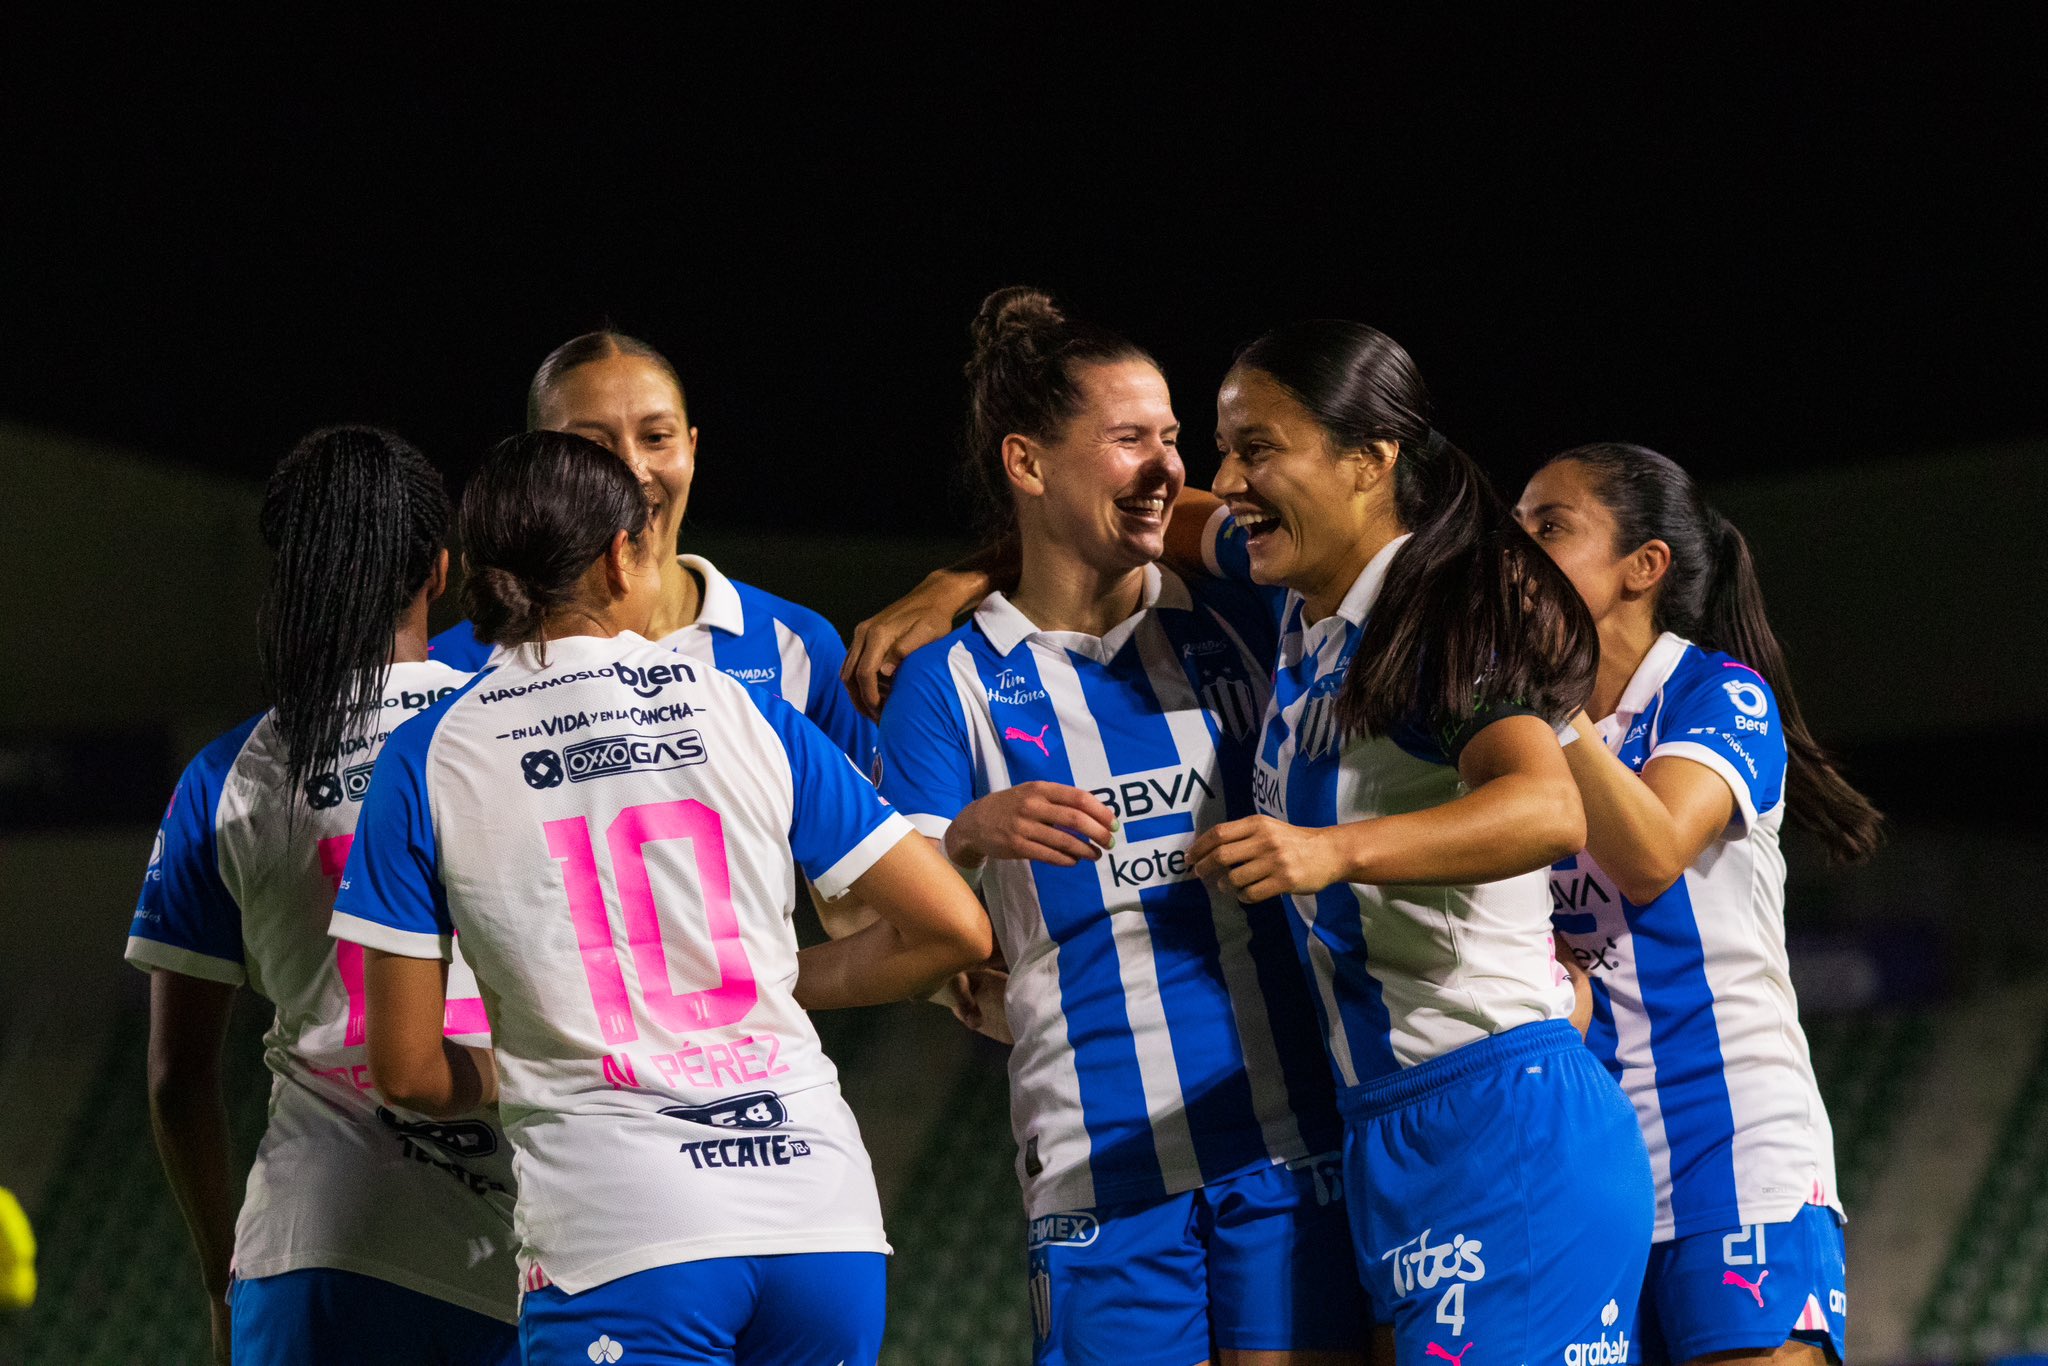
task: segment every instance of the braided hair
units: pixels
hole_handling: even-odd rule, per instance
[[[390,658],[394,622],[425,585],[444,543],[450,507],[440,475],[415,448],[391,433],[363,425],[321,429],[305,437],[271,474],[262,504],[259,529],[275,558],[260,617],[259,655],[285,756],[287,783],[295,790],[332,757],[346,736],[379,706]]]

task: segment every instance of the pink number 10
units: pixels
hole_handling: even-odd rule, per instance
[[[655,1024],[673,1033],[724,1026],[744,1019],[757,1000],[757,989],[732,902],[728,862],[720,816],[700,801],[684,799],[636,806],[622,810],[605,831],[616,887],[640,989],[641,1004]],[[550,856],[560,863],[586,979],[603,1037],[608,1044],[628,1043],[639,1037],[618,956],[586,818],[580,816],[544,822]],[[716,987],[680,995],[673,988],[644,852],[647,844],[668,840],[690,841],[720,979]]]

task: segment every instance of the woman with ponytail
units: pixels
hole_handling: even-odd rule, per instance
[[[1326,320],[1271,331],[1242,350],[1219,391],[1219,512],[1206,557],[1225,573],[1284,590],[1277,671],[1262,725],[1253,780],[1259,813],[1205,830],[1190,853],[1199,871],[1248,901],[1285,895],[1295,912],[1345,1122],[1344,1169],[1357,1259],[1400,1366],[1481,1349],[1485,1360],[1624,1362],[1649,1239],[1652,1181],[1631,1107],[1568,1022],[1574,993],[1552,952],[1545,868],[1584,844],[1583,814],[1554,730],[1578,709],[1593,679],[1595,643],[1588,615],[1562,575],[1519,529],[1471,460],[1433,428],[1422,379],[1398,343],[1367,326]]]
[[[373,766],[395,726],[459,688],[468,676],[427,660],[427,608],[446,583],[448,503],[438,473],[403,440],[368,427],[341,427],[312,433],[273,472],[261,510],[261,530],[275,557],[261,620],[260,655],[273,707],[211,743],[185,770],[157,837],[127,944],[127,960],[151,971],[150,1104],[158,1147],[199,1256],[218,1362],[431,1363],[488,1366],[517,1361],[511,1160],[492,1111],[473,1106],[439,1124],[379,1098],[368,1062],[362,949],[328,938],[327,921]],[[268,1121],[236,1219],[219,1061],[234,988],[245,982],[278,1007],[264,1053],[273,1075]],[[487,1023],[465,965],[455,962],[436,1040],[489,1075]]]
[[[444,963],[458,932],[491,1007],[507,1129],[522,1172],[517,1224],[523,1360],[536,1366],[604,1361],[875,1362],[882,1332],[885,1244],[870,1162],[806,1011],[923,995],[991,952],[988,922],[972,893],[815,725],[780,697],[649,641],[672,555],[635,473],[602,446],[573,434],[539,430],[502,442],[469,485],[460,512],[471,620],[500,662],[399,730],[378,766],[332,920],[335,937],[365,947],[370,1056],[385,1094],[430,1115],[460,1113],[495,1087],[439,1039]],[[880,918],[857,933],[799,953],[790,924],[799,865],[826,898],[850,891]]]
[[[1587,810],[1587,848],[1552,872],[1558,936],[1591,977],[1595,1011],[1587,1043],[1630,1093],[1650,1147],[1657,1184],[1656,1228],[1642,1306],[1645,1361],[1844,1359],[1846,1304],[1844,1250],[1831,1129],[1813,1074],[1786,962],[1781,829],[1788,820],[1809,830],[1838,861],[1867,858],[1881,837],[1880,815],[1840,774],[1804,725],[1742,534],[1710,507],[1682,467],[1642,447],[1599,443],[1558,454],[1529,481],[1516,515],[1570,579],[1591,612],[1600,637],[1599,673],[1564,751]]]
[[[1357,1359],[1368,1341],[1336,1159],[1339,1128],[1311,1009],[1302,995],[1284,906],[1242,903],[1196,878],[1187,851],[1197,827],[1251,811],[1251,758],[1273,652],[1271,615],[1234,584],[1188,581],[1156,564],[1184,474],[1168,387],[1154,360],[1126,339],[1064,314],[1044,292],[1016,286],[988,296],[972,324],[965,468],[992,534],[1014,545],[1021,560],[1014,588],[987,596],[967,623],[905,659],[882,717],[881,791],[961,869],[977,877],[1009,971],[977,974],[963,1017],[1014,1046],[1009,1068],[1016,1171],[1029,1218],[1035,1362],[1189,1366],[1201,1361],[1332,1366]]]

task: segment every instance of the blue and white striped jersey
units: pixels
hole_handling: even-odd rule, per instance
[[[1769,685],[1746,665],[1667,633],[1659,638],[1625,689],[1616,712],[1580,743],[1602,743],[1638,772],[1652,759],[1677,757],[1701,764],[1722,777],[1734,795],[1736,818],[1669,890],[1645,906],[1626,901],[1588,853],[1562,861],[1552,871],[1553,925],[1593,981],[1594,1017],[1587,1041],[1632,1098],[1642,1124],[1659,1190],[1655,1238],[1660,1241],[1738,1225],[1784,1222],[1809,1202],[1839,1210],[1831,1125],[1818,1092],[1789,974],[1784,927],[1785,864],[1779,846],[1787,756],[1778,708]]]
[[[1190,586],[1171,573],[1148,567],[1143,609],[1103,637],[1040,630],[1001,593],[989,597],[966,626],[913,654],[898,671],[882,722],[881,788],[921,831],[936,839],[975,798],[1032,780],[1089,788],[1118,814],[1118,842],[1097,862],[1066,868],[1018,860],[993,860],[980,883],[1010,970],[1006,1012],[1017,1042],[1009,1064],[1017,1166],[1030,1217],[1181,1192],[1264,1164],[1292,1161],[1335,1149],[1338,1130],[1327,1077],[1315,1060],[1315,1031],[1284,909],[1272,902],[1246,907],[1196,879],[1185,854],[1198,829],[1250,813],[1250,755],[1264,698],[1271,625],[1263,610],[1230,584]]]
[[[1524,1024],[1568,1017],[1574,994],[1553,952],[1544,874],[1539,870],[1503,881],[1467,886],[1335,884],[1312,896],[1289,897],[1307,933],[1306,952],[1343,1107],[1360,1086]],[[1259,812],[1301,827],[1322,827],[1432,808],[1453,800],[1463,791],[1455,759],[1463,738],[1418,721],[1381,737],[1346,739],[1336,719],[1336,700],[1374,602],[1405,536],[1389,544],[1367,565],[1332,616],[1307,624],[1301,595],[1289,593],[1282,610],[1277,667],[1256,756],[1254,786]],[[1210,561],[1228,575],[1248,577],[1241,535],[1221,518],[1210,538]]]
[[[334,936],[407,957],[444,958],[457,931],[491,1011],[501,1104],[522,1181],[515,1219],[525,1286],[555,1283],[571,1294],[652,1267],[708,1258],[820,1251],[887,1251],[871,1169],[834,1068],[792,992],[798,969],[793,916],[796,867],[836,897],[912,830],[818,728],[782,700],[629,633],[610,638],[575,636],[505,652],[503,661],[396,732],[376,770],[331,923]]]
[[[805,714],[838,745],[864,773],[871,770],[876,741],[875,726],[857,711],[839,678],[846,650],[835,628],[820,613],[728,578],[702,557],[685,554],[677,558],[703,581],[703,598],[697,621],[655,642],[779,696]],[[436,660],[473,673],[493,662],[493,647],[477,639],[471,624],[465,620],[433,637],[429,653]]]
[[[237,1221],[236,1274],[249,1279],[317,1266],[368,1274],[509,1322],[516,1317],[511,1154],[492,1112],[440,1123],[383,1106],[368,1071],[363,950],[328,938],[327,922],[374,766],[395,728],[462,686],[469,677],[434,662],[393,664],[384,681],[381,707],[296,792],[286,789],[283,747],[269,712],[243,723],[202,750],[184,772],[160,827],[131,928],[125,957],[139,967],[254,988],[277,1006],[264,1054],[273,1076],[269,1116]],[[489,1025],[468,966],[457,954],[450,971],[447,1034],[472,1044],[489,1045]]]

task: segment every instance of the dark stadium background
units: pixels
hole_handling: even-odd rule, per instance
[[[248,617],[263,567],[242,517],[265,470],[309,427],[359,419],[402,431],[460,480],[487,444],[519,425],[524,384],[539,356],[568,335],[607,323],[649,339],[677,361],[703,438],[686,542],[851,626],[965,536],[951,489],[966,319],[991,287],[1033,282],[1156,350],[1174,385],[1192,483],[1212,473],[1213,389],[1235,346],[1270,324],[1311,314],[1360,317],[1404,341],[1435,388],[1442,426],[1513,491],[1544,453],[1589,439],[1633,439],[1679,458],[1750,528],[1808,711],[1898,823],[1897,848],[1857,875],[1797,865],[1791,924],[1821,991],[1844,973],[1866,984],[1840,1029],[1846,1058],[1890,1028],[1941,1039],[1945,1015],[2048,961],[2032,889],[2047,857],[2028,785],[2048,730],[2039,522],[2048,511],[2041,47],[1979,11],[1710,9],[1686,17],[1499,8],[1299,27],[1220,6],[1158,18],[1039,7],[932,19],[880,14],[722,31],[697,14],[338,20],[302,27],[152,16],[21,32],[5,60],[0,147],[0,549],[13,581],[0,716],[0,867],[7,925],[43,924],[52,890],[95,905],[91,927],[31,934],[4,975],[44,978],[115,953],[155,808],[191,748],[256,702]],[[1916,1359],[1968,1358],[2028,1339],[1956,1339],[1933,1309],[1909,1313]],[[135,1171],[127,1199],[162,1203],[133,1095],[114,1141]],[[1996,1298],[1943,1261],[1945,1281],[1900,1288],[1916,1305]],[[189,1287],[175,1224],[155,1256],[167,1306]],[[2031,1006],[2008,1066],[2024,1072],[2048,1016]],[[0,1075],[7,1056],[40,1036],[0,1014]],[[103,1319],[117,1292],[98,1280],[73,1320]],[[76,1064],[111,1079],[134,1060],[116,1049]],[[76,876],[70,840],[106,863]]]

